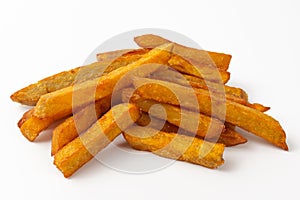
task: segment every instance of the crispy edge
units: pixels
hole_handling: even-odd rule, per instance
[[[173,133],[168,133],[160,131],[155,130],[150,128],[140,127],[131,127],[124,132],[123,131],[123,136],[129,145],[133,148],[139,150],[152,152],[157,155],[164,157],[188,162],[196,164],[213,169],[218,167],[224,163],[223,156],[224,148],[224,144],[212,143],[208,142],[201,139]],[[156,132],[156,134],[152,135],[153,132]]]
[[[124,104],[120,104],[111,108],[111,110],[104,115],[93,125],[84,133],[66,145],[54,155],[54,163],[56,166],[63,174],[66,178],[69,177],[90,160],[100,151],[104,148],[120,134],[122,130],[118,126],[121,122],[122,127],[127,127],[137,120],[140,116],[139,109],[133,105]],[[130,120],[125,117],[125,112],[129,112],[131,118]],[[117,125],[116,121],[118,121],[118,125]]]
[[[70,86],[54,92],[42,95],[37,104],[34,113],[35,116],[39,118],[44,118],[58,116],[64,116],[68,115],[72,112],[72,108],[75,109],[81,106],[87,105],[90,102],[100,99],[104,97],[112,94],[114,87],[121,78],[126,74],[133,71],[132,77],[136,72],[140,76],[144,76],[151,73],[159,68],[161,64],[165,64],[170,57],[170,50],[172,49],[172,45],[167,45],[152,50],[147,53],[140,59],[126,66],[117,69],[99,78],[81,83],[74,86]],[[142,67],[144,70],[134,71],[142,65],[156,63],[156,65],[152,65],[152,67]],[[123,88],[131,84],[131,80],[130,76],[127,76],[127,82],[122,85]],[[86,94],[90,92],[91,90],[94,95],[76,95],[76,101],[73,101],[73,94]]]
[[[85,107],[81,110],[76,113],[72,116],[68,118],[54,129],[52,134],[51,151],[51,155],[55,155],[61,148],[70,142],[74,139],[81,133],[91,126],[94,122],[98,120],[98,118],[108,111],[111,105],[111,96],[107,96],[109,97],[103,97],[105,98],[99,100],[93,104],[89,105]]]
[[[218,68],[223,71],[227,71],[232,57],[231,55],[222,53],[208,51],[187,47],[173,42],[172,43],[174,43],[174,47],[173,52],[178,55],[182,56],[188,60],[194,60],[197,64],[197,65],[201,66],[206,65],[204,66],[211,65],[215,66]],[[139,36],[138,36],[134,38],[134,40],[140,47],[147,48],[154,48],[163,44],[170,43],[172,42],[171,41],[159,36],[151,34],[147,34]]]
[[[237,103],[227,99],[224,103],[226,107],[226,121],[242,128],[252,133],[285,150],[288,150],[288,147],[286,143],[286,136],[285,132],[281,126],[279,122],[272,117],[253,108],[248,107],[244,105]],[[152,99],[163,103],[167,103],[175,105],[179,105],[177,98],[171,90],[186,97],[186,101],[179,106],[184,106],[190,109],[197,109],[194,105],[188,102],[189,97],[196,94],[201,112],[207,115],[211,115],[211,97],[207,91],[199,89],[196,91],[177,84],[172,83],[163,81],[153,80],[142,78],[135,78],[134,81],[134,86],[137,88],[136,91],[139,95],[147,99]],[[219,117],[217,115],[213,117]],[[217,97],[215,100],[218,101]]]

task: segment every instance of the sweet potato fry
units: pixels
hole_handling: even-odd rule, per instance
[[[219,70],[226,71],[227,71],[232,56],[227,54],[207,51],[183,46],[183,45],[178,44],[174,43],[174,47],[173,51],[175,54],[183,56],[186,60],[192,60],[199,65],[196,66],[212,66],[210,65],[216,66]],[[170,43],[172,42],[159,36],[150,34],[145,34],[147,35],[138,36],[134,38],[134,40],[140,47],[147,48],[154,48],[163,44]]]
[[[184,161],[200,165],[205,167],[212,168],[216,168],[223,164],[224,161],[222,157],[224,149],[224,145],[216,143],[216,144],[205,141],[200,139],[178,134],[164,132],[155,130],[150,128],[140,127],[135,126],[127,129],[123,134],[124,137],[128,144],[135,149],[140,150],[153,152],[153,153],[163,157]]]
[[[133,105],[127,104],[120,104],[111,108],[111,110],[104,115],[93,125],[84,133],[69,143],[56,153],[54,157],[54,163],[57,167],[63,174],[65,177],[69,177],[81,167],[94,157],[96,154],[108,145],[123,131],[117,126],[121,124],[122,128],[126,128],[134,122],[140,117],[140,113],[138,108]],[[127,113],[129,113],[131,117],[129,120]]]
[[[144,76],[156,70],[162,66],[160,65],[166,63],[170,56],[170,50],[172,49],[172,45],[167,45],[162,47],[154,49],[145,54],[142,58],[126,66],[117,69],[111,72],[96,79],[87,81],[74,86],[70,86],[66,88],[41,96],[36,106],[34,113],[35,117],[44,118],[58,116],[65,116],[71,114],[72,110],[85,105],[91,102],[112,94],[115,86],[122,77],[126,74],[126,78],[121,86],[124,87],[131,84],[131,80],[134,75]]]
[[[148,99],[144,99],[134,93],[131,97],[129,102],[139,107],[143,111],[149,113],[150,115],[160,119],[165,120],[174,125],[197,135],[203,137],[210,138],[214,138],[219,136],[221,132],[225,131],[223,123],[218,120],[199,113],[194,112],[168,104],[160,103],[156,101]],[[164,112],[158,107],[152,105],[159,104],[163,106]],[[128,100],[124,97],[125,102]]]
[[[212,97],[217,103],[219,100],[220,105],[225,103],[226,113],[224,113],[226,117],[226,121],[242,128],[258,136],[263,138],[273,144],[285,150],[288,150],[288,147],[286,143],[286,136],[284,131],[278,121],[271,117],[257,110],[232,101],[228,99],[223,103],[215,96],[210,96],[208,91],[200,89],[196,91],[192,89],[168,82],[141,78],[134,79],[134,84],[137,89],[137,93],[142,97],[148,99],[152,99],[164,103],[175,105],[180,105],[177,98],[172,91],[176,91],[176,94],[180,94],[184,96],[185,100],[181,102],[181,106],[191,109],[199,109],[195,105],[190,103],[189,99],[193,98],[196,94],[198,101],[199,106],[201,112],[207,115],[213,114],[217,119],[219,113],[224,112],[225,110],[219,110],[217,115],[211,112],[212,105],[211,100]]]
[[[76,113],[72,116],[68,118],[54,129],[53,131],[52,138],[52,142],[51,155],[53,155],[57,153],[61,148],[70,142],[74,139],[81,133],[85,131],[88,128],[96,121],[105,113],[108,111],[111,105],[111,98],[110,96],[102,98],[93,104],[87,106],[81,110]]]
[[[133,50],[126,53],[117,57],[117,53],[113,52],[109,52],[105,53],[106,58],[104,59],[102,54],[102,58],[101,62],[96,62],[89,65],[84,66],[75,68],[68,71],[61,72],[59,73],[43,79],[20,90],[11,95],[11,99],[16,102],[27,105],[36,105],[37,102],[42,95],[53,92],[66,87],[73,85],[75,82],[78,83],[82,82],[99,77],[103,74],[108,73],[120,67],[125,66],[130,63],[134,62],[148,51],[144,49],[140,49],[138,50]]]

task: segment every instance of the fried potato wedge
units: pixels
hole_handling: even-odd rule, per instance
[[[87,129],[105,113],[108,111],[111,105],[111,98],[112,97],[108,96],[99,100],[93,104],[91,104],[85,107],[81,110],[76,113],[72,116],[68,118],[54,129],[52,135],[52,140],[51,155],[53,155],[57,153],[61,148],[70,142]]]
[[[205,141],[200,139],[182,135],[172,133],[168,133],[149,128],[135,126],[127,129],[123,134],[125,139],[131,147],[138,150],[147,151],[153,152],[153,153],[163,157],[184,161],[196,164],[213,169],[218,167],[224,163],[223,156],[224,149],[224,145],[216,143],[216,144]]]
[[[148,50],[144,49],[137,50],[127,51],[122,51],[123,55],[118,55],[122,52],[118,50],[118,54],[115,52],[105,52],[105,58],[103,54],[97,57],[102,57],[101,62],[97,62],[84,66],[75,68],[68,71],[64,71],[54,75],[50,76],[19,90],[11,95],[11,99],[16,102],[23,104],[32,106],[36,104],[39,99],[42,95],[56,91],[60,89],[65,88],[74,84],[75,82],[78,83],[97,78],[106,73],[108,73],[120,67],[125,66],[141,58]]]
[[[120,125],[124,128],[129,126],[136,121],[140,117],[140,113],[139,109],[135,106],[130,104],[120,104],[111,108],[111,110],[104,115],[93,125],[84,133],[66,145],[54,155],[54,163],[58,169],[62,172],[65,177],[69,177],[81,167],[94,157],[94,156],[108,145],[124,130],[121,130],[119,126]],[[127,115],[129,112],[130,116]]]
[[[226,71],[228,69],[231,59],[232,56],[227,54],[207,51],[188,47],[175,43],[156,35],[150,34],[146,34],[144,35],[138,36],[134,38],[134,40],[140,47],[145,48],[154,48],[163,44],[170,43],[174,43],[174,47],[173,51],[174,53],[183,57],[188,60],[193,60],[193,62],[197,63],[197,66],[216,66],[219,70]]]
[[[209,138],[213,138],[217,137],[224,131],[225,131],[223,123],[216,119],[207,116],[202,114],[191,111],[168,104],[161,103],[150,99],[146,99],[142,98],[138,95],[134,94],[130,98],[129,102],[139,107],[142,111],[146,112],[150,115],[160,119],[165,120],[174,125],[197,135],[203,137]],[[164,110],[161,109],[161,107],[156,107],[157,103],[158,104],[163,107]],[[125,102],[128,100],[124,97]]]
[[[57,91],[41,96],[36,106],[34,113],[35,116],[39,118],[44,118],[58,116],[62,117],[68,115],[72,113],[72,109],[76,109],[89,103],[102,98],[106,96],[111,95],[113,91],[115,86],[124,75],[127,75],[121,86],[124,87],[131,84],[131,80],[133,76],[145,76],[150,73],[160,68],[161,64],[165,64],[170,57],[170,50],[172,49],[172,45],[173,44],[154,49],[153,49],[147,53],[140,59],[126,66],[117,69],[111,72],[96,79],[87,81],[76,85],[67,87]]]
[[[270,116],[257,110],[227,99],[225,102],[220,102],[220,99],[216,96],[211,96],[207,90],[200,89],[194,90],[180,85],[168,82],[141,78],[134,79],[134,84],[137,89],[136,92],[142,97],[148,99],[152,99],[160,102],[179,106],[178,100],[172,91],[176,91],[176,94],[182,94],[185,98],[184,100],[180,105],[193,110],[199,110],[196,106],[188,101],[196,95],[201,112],[207,115],[212,115],[218,118],[218,115],[223,112],[226,117],[226,121],[242,128],[256,135],[285,150],[289,150],[286,141],[286,135],[279,122]],[[224,104],[226,109],[217,110],[217,113],[211,113],[212,104],[210,99],[214,97],[214,101]]]

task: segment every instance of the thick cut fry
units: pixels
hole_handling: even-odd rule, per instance
[[[226,129],[220,136],[217,142],[220,143],[224,144],[226,147],[235,146],[241,144],[243,144],[247,142],[247,139],[245,138],[240,134],[234,130],[234,127],[228,127],[227,124],[225,129]]]
[[[104,75],[97,79],[91,80],[72,86],[47,94],[43,95],[39,100],[36,106],[34,113],[35,117],[44,118],[56,116],[65,116],[73,112],[71,110],[85,105],[91,102],[112,94],[115,86],[119,81],[122,77],[126,75],[126,77],[121,84],[118,85],[121,87],[125,87],[131,84],[131,80],[133,76],[144,76],[156,70],[161,67],[161,64],[165,64],[168,60],[170,56],[170,50],[172,49],[172,45],[168,45],[163,47],[154,49],[145,54],[142,58],[126,66],[117,69],[113,71],[106,75]]]
[[[99,100],[93,104],[87,106],[81,110],[76,113],[72,116],[68,118],[62,123],[56,127],[53,131],[52,138],[52,142],[51,155],[53,155],[57,153],[61,148],[70,142],[74,139],[81,133],[91,126],[94,122],[98,120],[98,118],[108,111],[111,105],[111,97],[109,96],[107,97],[103,97],[105,98]]]
[[[123,135],[129,145],[135,149],[140,150],[153,152],[153,153],[163,157],[184,161],[204,166],[210,168],[216,168],[224,163],[223,157],[224,145],[219,143],[214,144],[200,139],[178,134],[170,133],[159,131],[150,128],[140,127],[132,127],[127,129]]]
[[[106,73],[108,73],[120,67],[125,66],[130,63],[134,62],[148,51],[140,48],[139,50],[133,50],[117,57],[113,57],[117,55],[117,54],[113,52],[106,53],[106,60],[102,60],[101,62],[96,62],[89,65],[84,66],[75,68],[68,71],[61,72],[59,73],[43,79],[20,90],[11,95],[11,99],[16,102],[27,105],[36,105],[37,102],[42,95],[59,90],[60,89],[65,88],[74,84],[75,82],[78,83],[97,78]]]
[[[26,138],[31,142],[35,140],[41,132],[49,127],[53,122],[57,120],[58,119],[52,118],[47,118],[41,119],[34,116],[33,117],[34,108],[25,113],[21,119],[19,120],[18,125],[22,134]]]
[[[143,112],[141,117],[136,123],[141,126],[146,127],[144,126],[158,130],[169,133],[175,133],[182,134],[193,137],[196,135],[192,133],[191,133],[176,126],[168,122],[154,117],[149,118],[151,117],[145,112]],[[225,145],[227,147],[235,146],[241,144],[247,143],[247,139],[237,132],[234,129],[235,126],[229,126],[227,122],[226,125],[225,131],[221,133],[218,139],[217,138],[217,143],[221,143]],[[206,141],[216,142],[216,140],[214,137],[211,141],[210,139],[197,136],[201,139],[208,140]]]
[[[139,107],[142,111],[146,112],[155,117],[160,119],[165,120],[174,125],[197,135],[203,137],[210,138],[214,138],[219,136],[221,132],[225,131],[223,123],[218,120],[199,113],[180,108],[169,104],[160,103],[156,101],[148,99],[144,99],[135,94],[131,97],[129,102],[134,104]],[[161,110],[160,107],[155,107],[156,104],[163,106],[164,111]],[[125,102],[128,100],[124,97]]]
[[[179,105],[177,98],[172,91],[176,91],[176,94],[180,94],[186,97],[182,103],[181,101],[181,106],[191,109],[199,109],[195,105],[190,103],[189,99],[193,98],[196,94],[198,101],[199,106],[201,112],[207,115],[213,114],[215,118],[218,117],[220,113],[224,112],[224,109],[217,110],[215,113],[211,113],[212,104],[210,99],[214,97],[214,101],[218,102],[219,100],[217,96],[210,96],[208,91],[200,89],[196,91],[192,89],[181,86],[177,84],[172,83],[163,81],[153,80],[142,78],[134,78],[134,84],[138,89],[136,90],[139,95],[147,99],[152,99],[161,102],[175,105]],[[227,99],[224,103],[220,101],[220,106],[225,103],[226,110],[225,114],[226,118],[226,121],[242,128],[258,136],[263,138],[273,144],[285,150],[288,150],[288,147],[286,143],[286,135],[284,131],[278,121],[271,117],[255,109],[237,103]]]
[[[142,114],[138,121],[135,123],[137,124],[144,127],[147,126],[154,129],[163,131],[164,132],[170,132],[177,133],[179,129],[180,128],[172,124],[167,121],[162,120],[154,117],[150,117],[148,113],[144,112],[142,112]]]
[[[84,133],[69,143],[56,153],[54,157],[54,163],[57,167],[64,175],[65,177],[69,177],[81,167],[90,160],[100,151],[104,148],[120,134],[123,130],[120,129],[118,125],[119,125],[123,128],[127,127],[136,121],[140,117],[140,113],[138,108],[133,105],[127,104],[120,104],[111,108],[111,110],[104,115],[93,125]],[[132,119],[127,115],[129,113]]]
[[[226,83],[229,81],[230,77],[230,73],[226,71],[220,71],[216,68],[208,66],[204,66],[198,67],[192,62],[189,62],[182,58],[181,56],[177,55],[172,55],[172,56],[168,62],[171,67],[180,72],[194,76],[207,80],[214,82],[222,83]]]
[[[168,70],[162,70],[154,72],[156,73],[151,74],[151,78],[173,82],[184,86],[188,86],[197,88],[208,89],[213,92],[218,92],[217,88],[219,87],[219,84],[197,77],[176,72],[177,71],[166,69]],[[227,95],[230,95],[235,97],[240,98],[247,102],[248,100],[248,96],[246,92],[240,88],[237,88],[225,85],[222,85]]]
[[[203,50],[196,49],[188,47],[174,43],[174,47],[173,52],[178,55],[182,56],[188,60],[192,60],[198,64],[198,66],[208,66],[212,65],[217,67],[218,69],[223,71],[227,71],[232,56],[227,54],[214,52],[211,52]],[[140,47],[147,48],[154,48],[163,44],[170,43],[172,42],[159,36],[150,34],[146,34],[146,35],[139,36],[134,38],[134,40]]]

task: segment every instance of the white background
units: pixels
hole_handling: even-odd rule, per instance
[[[299,109],[299,73],[300,64],[299,53],[300,41],[299,36],[300,8],[298,0],[242,1],[182,1],[178,2],[157,0],[145,1],[75,1],[56,1],[13,0],[0,2],[0,45],[1,67],[0,107],[1,117],[1,163],[0,176],[1,186],[0,199],[90,199],[186,199],[190,198],[205,199],[298,199],[300,159]],[[24,139],[17,127],[16,123],[27,108],[10,101],[9,96],[15,91],[46,76],[81,65],[90,53],[100,44],[114,35],[137,28],[162,28],[176,31],[189,37],[208,50],[230,53],[233,57],[230,65],[231,79],[228,84],[244,88],[248,92],[252,102],[259,102],[272,107],[268,113],[281,123],[287,134],[290,151],[286,152],[270,145],[258,138],[245,133],[249,140],[248,144],[226,149],[224,155],[225,163],[219,170],[210,170],[203,167],[181,162],[177,162],[166,169],[153,173],[141,175],[135,175],[117,172],[100,164],[94,160],[90,162],[69,179],[65,179],[52,163],[50,155],[50,146],[51,132],[44,132],[35,144]]]

